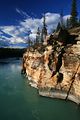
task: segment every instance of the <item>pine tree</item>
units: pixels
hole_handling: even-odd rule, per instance
[[[28,37],[28,41],[27,41],[29,48],[32,44],[32,40],[31,42],[29,35]]]
[[[70,27],[70,18],[67,18],[66,23],[66,28],[69,29]]]
[[[61,28],[61,26],[60,21],[57,26],[56,31],[57,33]]]
[[[36,43],[40,43],[41,41],[40,40],[41,36],[40,35],[40,30],[38,26],[36,37]]]
[[[80,25],[80,18],[78,21],[79,27]]]
[[[63,29],[64,28],[64,24],[63,17],[63,11],[61,11],[60,16],[60,25]]]
[[[47,30],[46,26],[47,28],[46,24],[46,20],[45,15],[44,13],[43,20],[43,26],[41,36],[41,41],[43,44],[45,37],[46,39],[47,34]]]
[[[77,26],[77,14],[78,16],[77,9],[77,1],[76,0],[72,0],[72,4],[71,13],[71,18],[70,19],[71,23],[71,27],[73,27]]]

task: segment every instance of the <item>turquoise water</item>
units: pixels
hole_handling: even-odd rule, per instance
[[[21,60],[11,59],[8,59],[4,60],[0,60],[1,61],[0,66],[0,120],[80,120],[80,109],[75,103],[71,102],[66,102],[62,100],[58,100],[47,98],[41,97],[37,94],[37,90],[29,86],[29,85],[27,80],[28,79],[21,75]]]

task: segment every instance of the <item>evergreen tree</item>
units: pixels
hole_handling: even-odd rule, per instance
[[[60,17],[60,21],[58,23],[56,28],[56,32],[58,32],[61,28],[64,29],[65,29],[65,26],[63,18],[63,11],[61,11]]]
[[[78,26],[80,26],[80,18],[78,18]]]
[[[77,14],[78,16],[77,9],[77,1],[76,0],[72,0],[72,4],[71,13],[71,18],[70,19],[71,23],[71,27],[73,27],[77,26]]]
[[[65,29],[65,23],[63,17],[63,11],[61,11],[60,16],[60,27],[63,29]]]
[[[31,42],[29,35],[28,37],[28,41],[27,41],[29,48],[32,44],[32,40]]]
[[[66,28],[69,29],[70,27],[70,18],[67,18],[66,23]]]
[[[43,44],[45,37],[46,39],[47,34],[47,30],[46,26],[47,28],[46,24],[46,20],[45,15],[44,13],[43,20],[43,26],[41,36],[41,41]]]
[[[40,42],[41,37],[40,34],[40,30],[38,26],[36,37],[36,43],[40,43],[41,41]]]
[[[60,25],[63,29],[64,28],[64,24],[63,17],[63,11],[61,11],[60,18]]]
[[[57,26],[56,31],[57,33],[61,28],[61,26],[60,21]]]

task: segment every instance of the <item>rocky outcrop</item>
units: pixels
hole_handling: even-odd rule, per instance
[[[46,96],[54,98],[68,99],[73,101],[79,104],[80,102],[80,41],[79,36],[76,40],[78,41],[74,42],[77,44],[69,44],[69,43],[65,45],[58,40],[57,42],[54,38],[54,37],[51,36],[51,39],[49,36],[45,45],[37,46],[35,47],[37,48],[30,48],[24,53],[23,58],[23,69],[27,75],[30,81],[30,85],[39,89],[39,94],[43,96]]]

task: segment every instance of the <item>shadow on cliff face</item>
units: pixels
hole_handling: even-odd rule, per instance
[[[63,29],[61,28],[58,35],[58,41],[59,41],[63,43],[63,45],[72,44],[76,44],[77,41],[74,39],[79,36],[77,35],[69,35],[71,34],[67,31],[69,30]]]
[[[62,59],[64,52],[65,54],[64,48],[62,48],[60,54],[58,56],[58,60],[56,66],[56,72],[60,72],[59,71],[62,65]]]
[[[77,35],[72,35],[67,31],[69,30],[65,29],[61,28],[57,33],[53,34],[51,34],[49,40],[47,42],[48,45],[56,45],[57,43],[57,41],[61,43],[62,45],[66,46],[68,44],[76,44],[77,41],[75,39],[79,36]]]
[[[57,73],[58,73],[57,80],[57,82],[62,82],[63,78],[63,74],[61,72],[60,74],[60,69],[62,65],[62,61],[63,55],[65,52],[65,47],[66,49],[68,44],[70,44],[72,46],[74,43],[75,45],[77,41],[75,40],[77,36],[78,38],[78,35],[72,35],[67,31],[69,30],[63,29],[61,28],[58,33],[58,34],[51,35],[49,40],[47,42],[48,45],[52,45],[53,49],[53,51],[50,56],[49,58],[49,62],[48,65],[50,70],[54,72],[52,72],[52,76],[50,77],[52,77]],[[53,61],[55,64],[56,65],[53,65]]]
[[[37,51],[41,54],[42,54],[46,51],[46,47],[48,46],[52,46],[52,53],[49,55],[48,62],[49,60],[48,65],[49,68],[52,72],[52,76],[50,77],[53,77],[57,72],[58,74],[58,80],[59,82],[61,78],[62,81],[63,77],[63,75],[64,74],[60,73],[60,69],[62,65],[62,61],[63,55],[65,52],[65,48],[66,48],[68,44],[72,45],[76,43],[77,41],[74,39],[78,36],[76,35],[72,35],[67,31],[69,30],[63,29],[61,28],[58,33],[59,34],[50,35],[49,39],[47,41],[47,45],[45,46],[42,44],[36,44],[33,46],[29,48],[29,51],[33,52],[33,53]],[[36,69],[36,66],[40,66],[38,64],[38,60],[36,64],[35,62],[33,66],[31,67],[35,69]],[[23,68],[24,70],[25,72],[25,68]],[[28,50],[27,51],[28,53]]]
[[[59,73],[57,77],[57,84],[62,82],[63,78],[63,74],[61,73]]]
[[[51,54],[50,53],[49,57],[48,61],[49,60],[48,66],[51,71],[53,71],[52,73],[52,77],[51,75],[52,78],[58,71],[59,74],[59,71],[62,65],[62,59],[64,52],[65,54],[65,49],[64,51],[65,47],[59,46],[57,42],[56,46],[53,46],[53,50]],[[54,64],[53,65],[53,63],[54,63]]]
[[[57,78],[57,84],[62,82],[63,78],[63,74],[59,72],[62,65],[62,58],[64,53],[65,53],[64,49],[63,47],[58,55],[57,60],[57,62],[55,62],[55,71],[53,70],[52,74],[51,78],[52,77],[56,74],[58,73]],[[49,63],[50,65],[51,61],[51,60],[50,60],[48,65],[50,69]],[[53,68],[54,70],[54,65]],[[54,58],[53,57],[53,59],[54,59]]]

